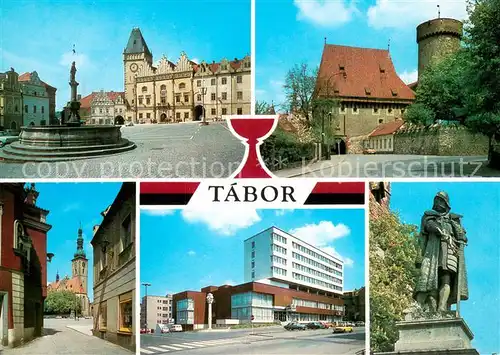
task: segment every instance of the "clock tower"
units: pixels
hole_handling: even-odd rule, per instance
[[[139,28],[133,28],[126,47],[123,54],[124,66],[124,84],[125,96],[127,107],[127,120],[132,119],[134,123],[137,123],[137,98],[135,77],[144,66],[152,67],[152,55],[145,41]]]
[[[85,293],[86,295],[88,290],[87,286],[88,274],[88,260],[84,251],[83,246],[84,241],[83,238],[81,225],[78,230],[77,245],[77,249],[72,260],[72,278],[78,277],[80,280]]]

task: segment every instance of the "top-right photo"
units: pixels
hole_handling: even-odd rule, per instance
[[[352,1],[296,0],[256,1],[255,32],[256,114],[276,113],[280,116],[277,130],[261,145],[261,153],[270,169],[279,177],[350,178],[394,177],[399,178],[480,177],[500,177],[500,47],[500,0],[443,0],[439,1],[369,0]]]

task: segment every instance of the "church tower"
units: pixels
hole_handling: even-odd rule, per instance
[[[89,293],[88,292],[87,285],[88,276],[87,278],[88,272],[88,260],[84,251],[83,246],[84,241],[83,238],[81,225],[78,230],[77,245],[77,249],[74,255],[72,262],[72,278],[78,277],[81,281],[85,294]]]
[[[127,104],[127,120],[130,119],[135,123],[137,122],[137,97],[135,81],[135,77],[140,70],[146,65],[151,67],[153,58],[151,53],[145,41],[139,28],[133,28],[126,47],[123,54],[124,66],[124,83],[125,97]]]

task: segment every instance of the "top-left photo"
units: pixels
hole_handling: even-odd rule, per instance
[[[140,2],[121,0],[90,2],[79,0],[21,0],[2,3],[0,17],[2,25],[0,52],[0,178],[38,179],[127,178],[220,178],[229,176],[240,166],[246,147],[232,134],[226,118],[231,115],[250,115],[252,98],[251,77],[252,73],[251,42],[251,0],[171,1],[144,0]]]

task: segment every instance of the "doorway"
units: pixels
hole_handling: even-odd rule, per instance
[[[194,120],[199,121],[201,121],[203,117],[204,111],[204,110],[203,106],[199,105],[197,105],[194,110]]]
[[[343,139],[337,138],[331,147],[332,153],[334,155],[343,155],[347,153],[347,147],[345,142]]]

